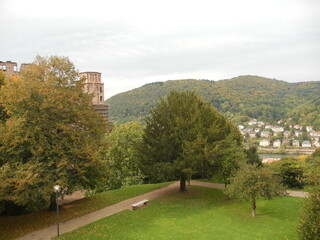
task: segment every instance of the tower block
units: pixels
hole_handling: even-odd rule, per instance
[[[101,73],[97,72],[81,72],[80,75],[81,78],[85,78],[85,82],[84,91],[88,93],[92,93],[93,95],[92,102],[91,102],[94,107],[95,107],[96,111],[100,113],[107,121],[108,117],[108,107],[104,102],[104,83],[102,83],[101,78]]]

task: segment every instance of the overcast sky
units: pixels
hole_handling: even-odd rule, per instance
[[[32,62],[36,55],[47,56],[53,55],[68,56],[79,71],[97,71],[102,73],[107,98],[118,93],[133,89],[150,82],[189,78],[217,80],[250,74],[274,78],[291,82],[320,80],[320,0],[210,0],[206,1],[202,0],[163,0],[159,1],[147,0],[57,0],[53,1],[37,0],[0,0],[0,61],[10,60],[19,63]]]

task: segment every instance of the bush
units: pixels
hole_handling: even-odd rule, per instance
[[[298,188],[302,188],[303,186],[302,178],[303,176],[303,169],[295,163],[286,162],[282,164],[280,168],[280,175],[284,184],[291,188],[297,187]]]
[[[320,193],[318,192],[314,192],[316,193],[312,193],[306,198],[304,203],[300,212],[300,219],[298,232],[299,238],[301,240],[320,240]]]

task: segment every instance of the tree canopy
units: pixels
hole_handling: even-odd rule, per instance
[[[191,174],[206,177],[211,176],[215,168],[219,166],[219,158],[232,154],[228,152],[223,153],[223,149],[228,148],[230,142],[236,148],[240,149],[242,142],[242,136],[234,125],[225,118],[213,107],[208,103],[199,98],[194,92],[176,92],[174,91],[168,94],[167,98],[161,100],[155,108],[151,112],[150,116],[146,118],[146,126],[140,150],[141,166],[142,171],[147,177],[147,181],[152,182],[158,182],[180,178],[180,191],[185,191],[185,181]]]
[[[106,139],[106,144],[108,145],[108,149],[105,157],[105,161],[109,167],[110,177],[109,175],[106,183],[102,183],[105,185],[104,189],[114,189],[129,185],[139,184],[143,184],[143,177],[142,173],[139,168],[138,145],[141,143],[143,131],[143,127],[137,122],[133,122],[124,124],[115,125],[111,133],[107,134]]]
[[[313,185],[313,190],[309,191],[309,195],[305,198],[304,202],[301,207],[299,214],[299,221],[298,234],[300,240],[320,240],[320,147],[310,156],[309,156],[307,160],[310,165],[307,171],[308,172],[305,181],[309,184]]]
[[[102,163],[99,153],[99,149],[103,144],[103,137],[106,131],[106,127],[102,117],[98,114],[90,104],[92,96],[83,92],[83,81],[79,79],[79,75],[73,64],[68,58],[54,56],[45,58],[37,56],[33,64],[28,67],[20,76],[14,76],[8,79],[5,86],[1,91],[0,102],[9,118],[0,126],[0,202],[8,201],[30,209],[38,209],[48,205],[50,198],[53,204],[53,186],[57,184],[61,185],[64,194],[68,194],[79,188],[89,188],[95,185]]]
[[[272,175],[271,171],[267,168],[263,167],[258,167],[258,165],[254,163],[252,164],[243,164],[233,177],[230,178],[231,183],[227,187],[225,191],[228,195],[236,198],[242,200],[248,201],[251,203],[252,211],[252,216],[256,216],[256,200],[260,198],[270,199],[275,196],[285,195],[285,190],[281,183],[280,179],[276,176]]]

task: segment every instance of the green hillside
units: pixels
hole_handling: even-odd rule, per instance
[[[233,121],[238,122],[245,121],[248,117],[257,118],[264,121],[271,122],[284,118],[293,109],[314,99],[320,95],[320,81],[314,82],[290,83],[273,79],[255,76],[240,76],[232,79],[218,81],[198,80],[189,79],[187,80],[177,80],[147,84],[139,88],[113,96],[105,102],[109,105],[110,119],[117,123],[122,123],[130,121],[142,121],[149,111],[161,97],[165,97],[167,93],[173,90],[178,91],[183,91],[187,90],[194,91],[208,101],[220,111]]]
[[[309,125],[314,126],[316,130],[320,130],[320,96],[312,100],[295,108],[288,113],[288,118],[291,118],[291,122],[294,124]]]

